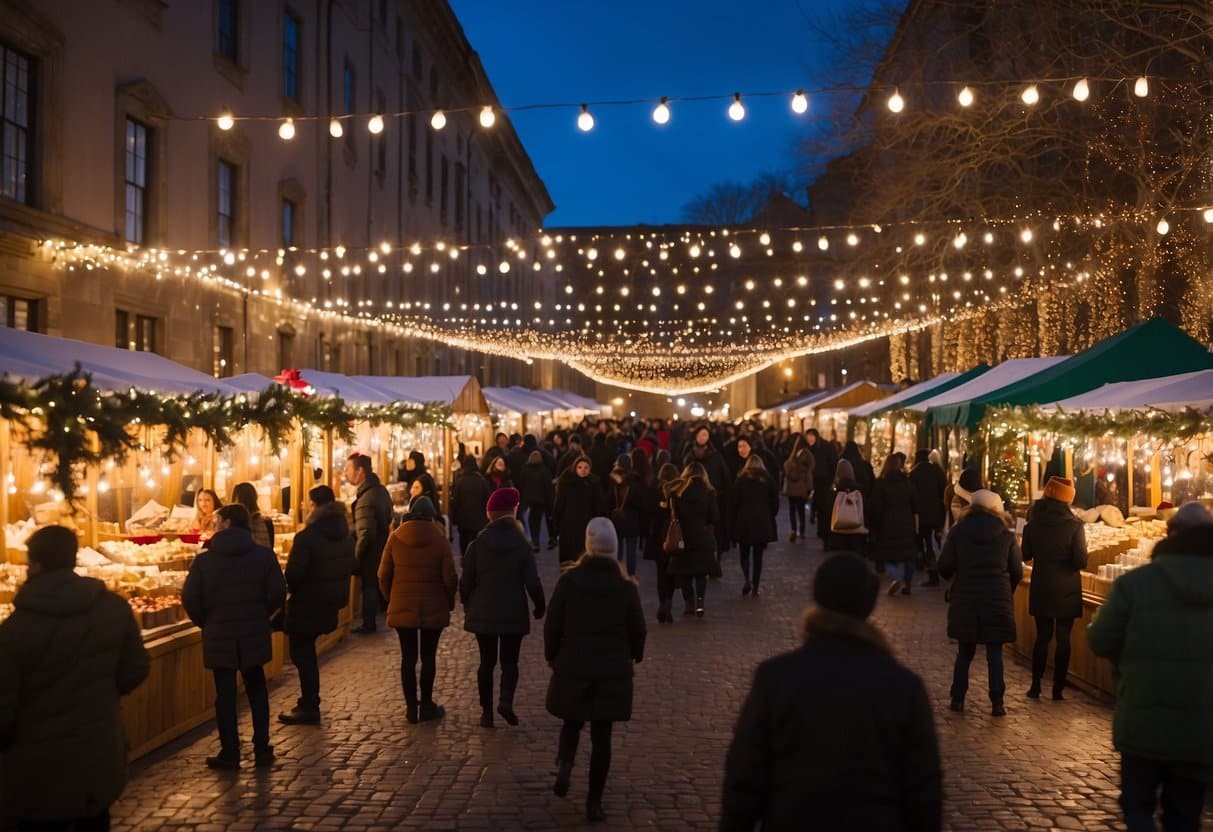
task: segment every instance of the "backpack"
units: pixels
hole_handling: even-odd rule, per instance
[[[864,511],[862,493],[857,491],[840,491],[835,498],[831,518],[830,528],[832,532],[844,534],[866,534],[867,530],[864,525]]]

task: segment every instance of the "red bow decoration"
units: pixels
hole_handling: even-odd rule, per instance
[[[306,396],[313,387],[302,378],[301,372],[297,369],[284,369],[281,373],[274,377],[274,381],[280,384],[287,386],[293,390],[302,392]]]

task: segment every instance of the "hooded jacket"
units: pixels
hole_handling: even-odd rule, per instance
[[[345,504],[337,501],[318,506],[307,518],[306,527],[295,536],[285,569],[285,578],[290,593],[286,606],[286,632],[318,635],[336,630],[339,611],[350,601],[350,578],[357,571],[358,563],[354,555],[354,540],[350,537]]]
[[[552,507],[555,497],[555,488],[553,475],[549,466],[545,463],[541,454],[537,450],[531,452],[526,463],[522,467],[517,480],[517,486],[520,492],[520,505],[543,506],[547,511]]]
[[[1199,526],[1176,532],[1154,546],[1153,561],[1118,578],[1086,631],[1093,652],[1112,661],[1116,671],[1116,707],[1113,724],[1113,743],[1120,752],[1179,765],[1181,776],[1208,782],[1213,779],[1213,658],[1213,526]]]
[[[203,663],[207,669],[241,669],[267,664],[272,656],[270,614],[282,606],[286,595],[285,579],[273,551],[255,544],[249,530],[234,526],[218,532],[211,540],[208,548],[198,555],[191,566],[182,591],[183,604],[189,616],[203,631]]]
[[[956,578],[951,590],[948,617],[947,635],[962,643],[1010,643],[1016,640],[1013,593],[1023,574],[1021,555],[1014,535],[1000,518],[972,508],[952,529],[945,540],[938,564],[939,573],[945,579]]]
[[[388,601],[387,625],[394,628],[418,628],[432,630],[445,628],[450,622],[450,612],[454,607],[458,583],[451,545],[440,522],[419,518],[407,519],[389,537],[378,572],[380,591]]]
[[[784,464],[784,493],[790,498],[807,499],[813,487],[814,457],[807,447],[800,447]]]
[[[360,564],[363,578],[373,580],[389,532],[393,514],[392,500],[388,491],[381,483],[377,475],[372,472],[366,474],[365,480],[357,487],[356,498],[352,507],[356,545],[355,551]]]
[[[1021,544],[1023,560],[1033,566],[1029,590],[1029,614],[1040,617],[1078,619],[1082,614],[1082,588],[1080,571],[1086,568],[1088,557],[1083,524],[1071,511],[1067,504],[1047,496],[1036,501],[1029,510],[1028,521],[1023,531]]]
[[[15,612],[0,625],[0,801],[4,816],[33,821],[92,817],[107,809],[121,794],[127,778],[127,747],[119,707],[120,696],[131,692],[147,677],[151,662],[128,604],[94,579],[80,577],[68,568],[31,577],[14,598]]]
[[[871,533],[870,544],[872,557],[878,560],[897,563],[913,560],[919,551],[916,536],[915,517],[919,512],[917,494],[909,478],[904,472],[897,470],[875,481],[869,501],[865,504],[865,517]]]
[[[720,830],[751,832],[759,822],[764,832],[815,829],[862,832],[881,830],[936,832],[942,824],[942,796],[940,759],[930,700],[920,677],[897,662],[883,634],[867,621],[818,607],[807,612],[803,620],[804,646],[759,664],[736,726],[726,760]]]
[[[465,460],[462,472],[452,485],[450,509],[452,522],[464,534],[475,535],[488,524],[485,508],[493,489],[487,478],[479,472],[473,460],[469,465]]]

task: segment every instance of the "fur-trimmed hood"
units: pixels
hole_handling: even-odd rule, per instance
[[[892,656],[894,651],[887,639],[879,629],[867,621],[818,606],[814,606],[807,609],[801,617],[801,634],[805,641],[823,638],[839,638],[857,641]]]

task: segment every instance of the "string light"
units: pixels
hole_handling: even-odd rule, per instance
[[[339,139],[344,135],[344,131],[343,126],[340,120],[336,118],[330,119],[329,128],[329,133],[331,137]]]
[[[744,105],[742,103],[740,93],[734,93],[734,98],[728,109],[728,117],[735,122],[740,122],[745,118],[746,112]]]
[[[1166,218],[1161,218],[1157,224],[1156,229],[1159,235],[1164,236],[1168,234],[1170,230],[1170,224]]]
[[[433,114],[430,120],[430,125],[435,131],[439,131],[443,129],[447,122],[446,116],[442,110],[438,109]]]
[[[374,114],[368,121],[367,127],[369,132],[374,135],[378,135],[382,133],[385,127],[384,117],[380,114]]]
[[[1149,84],[1148,80],[1145,76],[1141,76],[1136,79],[1134,86],[1134,94],[1140,98],[1146,98],[1149,94]]]
[[[974,101],[974,94],[970,87],[966,86],[960,90],[958,97],[958,101],[961,106],[966,108],[972,105]]]
[[[670,122],[671,114],[668,104],[668,97],[662,97],[652,113],[652,120],[659,125],[664,125]]]
[[[278,135],[282,140],[287,141],[294,139],[296,132],[294,122],[292,118],[286,118],[281,123],[278,129]]]
[[[887,101],[887,106],[890,111],[896,114],[900,113],[904,110],[905,104],[904,100],[900,94],[896,89]]]
[[[1084,102],[1089,98],[1090,92],[1088,80],[1084,78],[1075,83],[1072,94],[1074,99],[1080,102]]]
[[[803,115],[808,111],[809,103],[803,88],[794,94],[791,100],[791,108],[793,112],[799,115]]]
[[[482,107],[479,116],[479,122],[482,127],[486,129],[492,128],[496,121],[496,116],[492,106],[486,105]]]
[[[594,118],[589,111],[588,105],[583,103],[581,106],[581,111],[577,118],[577,126],[583,132],[589,132],[594,128],[595,122]]]
[[[1032,84],[1025,88],[1020,96],[1023,103],[1029,106],[1033,106],[1039,102],[1040,98],[1039,91],[1036,85]]]
[[[233,114],[229,111],[225,111],[219,115],[216,121],[217,127],[223,131],[228,131],[232,129],[235,123]]]

